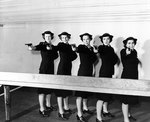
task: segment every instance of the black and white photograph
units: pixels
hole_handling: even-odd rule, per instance
[[[0,0],[0,122],[87,122],[150,122],[150,0]]]

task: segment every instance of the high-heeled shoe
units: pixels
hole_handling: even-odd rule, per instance
[[[64,108],[64,112],[68,114],[72,114],[73,113],[71,109],[65,110]]]
[[[93,114],[93,112],[88,109],[89,110],[83,110],[83,114],[87,113],[88,114]]]
[[[102,115],[105,117],[114,117],[116,116],[110,113],[111,112],[105,113],[107,112],[102,112]]]
[[[49,111],[56,111],[58,109],[52,106],[48,107],[46,105],[46,110]]]
[[[88,122],[83,116],[79,117],[80,116],[76,115],[78,121],[81,122]]]
[[[58,113],[58,115],[59,119],[64,120],[68,120],[69,118],[64,114],[62,114]]]
[[[104,122],[104,120],[98,120],[96,117],[96,122]]]
[[[41,111],[39,109],[39,114],[43,116],[44,117],[49,117],[49,115],[48,111],[45,110]]]
[[[129,117],[130,120],[136,121],[136,117],[135,119],[131,114]]]

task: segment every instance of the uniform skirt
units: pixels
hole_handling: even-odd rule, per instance
[[[91,92],[78,91],[75,91],[75,96],[78,97],[82,97],[83,99],[87,99],[89,97],[93,95],[93,93]]]
[[[58,70],[57,73],[59,75],[69,75],[70,77],[71,73],[71,69],[72,65],[71,64],[65,65],[64,64],[62,65],[59,64]],[[65,97],[73,95],[73,91],[69,90],[67,90],[57,89],[56,91],[55,89],[55,94],[57,97],[61,97],[65,98]],[[65,67],[64,68],[64,66],[65,66]],[[66,66],[67,66],[67,67],[66,68]]]
[[[125,104],[134,105],[138,104],[139,102],[139,97],[138,96],[134,96],[124,95],[120,95],[120,102]]]
[[[113,95],[112,94],[104,93],[95,93],[96,98],[105,102],[109,102],[113,100]],[[108,75],[104,74],[103,76],[101,73],[100,77],[112,78],[112,75]]]
[[[89,97],[93,96],[93,93],[92,92],[80,91],[75,91],[75,96],[78,97],[82,97],[83,99],[87,99]],[[84,75],[79,75],[78,73],[78,76],[82,76]],[[93,77],[91,76],[87,75],[90,77]],[[84,76],[86,76],[85,74]]]
[[[68,96],[72,96],[73,94],[74,93],[70,90],[62,90],[59,89],[55,90],[55,95],[58,97],[63,97],[64,98]]]
[[[135,105],[139,103],[139,97],[138,96],[124,95],[120,95],[120,102],[126,104]],[[122,74],[121,78],[130,79],[128,78],[133,79],[138,79],[138,71],[136,70],[131,71],[125,70],[124,70]]]
[[[56,90],[55,89],[41,88],[37,88],[37,93],[40,94],[46,94],[47,95],[48,94],[55,93]],[[52,70],[41,70],[40,68],[39,74],[54,74],[54,71]]]

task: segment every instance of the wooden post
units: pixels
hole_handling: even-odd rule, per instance
[[[10,110],[11,107],[10,94],[9,90],[10,92],[10,86],[5,85],[4,88],[4,94],[5,106],[5,110],[6,120],[7,122],[10,121],[10,116],[11,108]]]

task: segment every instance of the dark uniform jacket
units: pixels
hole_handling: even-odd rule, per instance
[[[139,61],[137,57],[137,53],[136,50],[131,51],[131,53],[127,55],[126,53],[126,49],[122,49],[120,53],[121,55],[121,59],[123,67],[122,77],[121,75],[122,79],[123,78],[138,79],[138,65]]]
[[[93,65],[97,59],[97,57],[95,53],[94,52],[92,47],[89,49],[87,46],[83,45],[79,45],[77,49],[78,54],[79,52],[80,60],[80,64],[78,72],[78,76],[92,76],[93,72]]]
[[[42,59],[39,70],[41,74],[54,74],[54,61],[58,56],[57,50],[55,46],[52,45],[52,49],[51,50],[47,50],[46,48],[47,42],[40,42],[39,45],[37,45],[35,46],[37,51],[40,51],[41,53],[41,57]]]
[[[100,57],[102,61],[102,63],[99,74],[100,77],[112,77],[112,76],[114,73],[114,66],[118,61],[118,57],[114,51],[114,49],[110,46],[100,45],[98,48],[98,52],[100,55]]]
[[[60,75],[71,75],[72,63],[72,61],[76,59],[77,58],[77,54],[72,50],[71,45],[60,42],[57,46],[57,50],[59,51],[60,57],[60,61],[58,67],[57,74]]]

